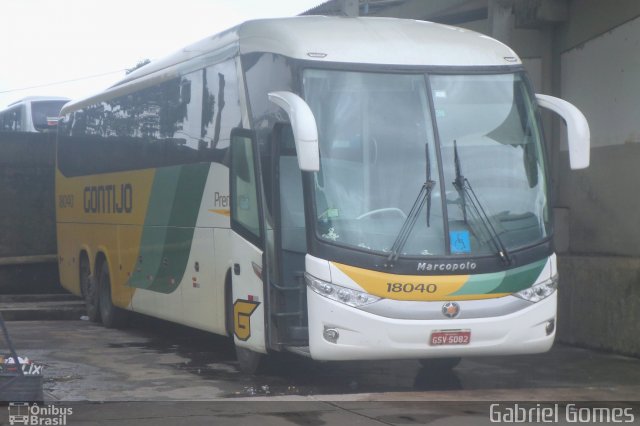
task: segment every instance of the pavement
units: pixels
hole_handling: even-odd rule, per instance
[[[633,415],[621,420],[640,425],[640,359],[557,344],[546,354],[512,357],[485,357],[464,359],[452,372],[430,372],[422,369],[417,361],[333,362],[321,363],[287,354],[273,359],[263,375],[251,376],[238,372],[231,339],[142,316],[134,316],[130,329],[114,330],[83,320],[82,302],[76,298],[55,296],[38,297],[0,297],[0,308],[4,315],[18,320],[6,321],[18,353],[44,365],[44,407],[65,407],[73,410],[64,420],[69,425],[246,425],[412,425],[419,424],[440,425],[493,424],[493,416],[511,412],[540,413],[542,409],[556,410],[556,424],[575,424],[574,418],[567,416],[567,404],[577,403],[587,424],[601,424],[595,417],[602,407]],[[8,422],[0,407],[0,426]],[[41,413],[40,418],[51,420],[52,414]],[[530,418],[525,423],[539,423],[540,419]],[[28,320],[27,311],[40,320]]]
[[[85,313],[84,303],[82,299],[70,294],[60,293],[58,294],[28,294],[0,295],[0,311],[5,321],[42,320],[78,320]]]
[[[161,425],[272,426],[339,426],[382,425],[407,426],[420,425],[441,426],[492,425],[496,423],[518,423],[535,424],[544,422],[562,425],[615,423],[598,420],[607,418],[604,413],[620,413],[616,419],[621,423],[638,425],[640,415],[639,406],[631,404],[525,404],[497,404],[492,407],[487,404],[463,402],[454,403],[412,402],[318,402],[307,401],[294,403],[288,402],[212,402],[206,403],[184,402],[170,402],[150,404],[132,402],[57,406],[59,408],[69,408],[73,410],[65,419],[68,425],[112,425],[152,426]],[[517,410],[521,417],[516,421],[501,421],[510,410]],[[545,409],[551,417],[536,416]],[[526,409],[531,414],[529,418],[522,411]]]

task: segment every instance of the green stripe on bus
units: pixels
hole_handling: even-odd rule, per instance
[[[161,264],[164,245],[166,238],[167,225],[170,219],[171,209],[165,207],[173,204],[181,166],[175,166],[155,170],[154,178],[148,203],[136,266],[128,282],[128,286],[139,288],[149,288],[153,283]]]
[[[156,169],[148,206],[144,226],[165,226],[169,223],[171,211],[167,206],[172,206],[174,199],[182,166],[175,166],[160,169]]]
[[[162,293],[170,293],[176,290],[186,270],[202,196],[210,167],[209,163],[196,164],[157,169],[153,185],[140,247],[140,260],[128,284],[133,287],[142,288]]]
[[[523,290],[532,286],[539,277],[548,260],[547,258],[543,259],[543,260],[518,268],[506,271],[506,274],[500,285],[491,292],[493,293],[514,293]]]
[[[452,296],[490,294],[513,293],[531,287],[538,278],[544,267],[548,259],[546,259],[527,265],[509,270],[495,273],[472,275],[464,286],[457,291],[451,294]]]
[[[493,273],[476,275],[471,275],[466,283],[457,291],[451,294],[450,296],[472,295],[487,294],[492,293],[495,288],[498,287],[504,278],[506,272]]]

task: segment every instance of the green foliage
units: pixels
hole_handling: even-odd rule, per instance
[[[126,73],[127,75],[136,70],[150,63],[151,62],[150,59],[146,59],[139,61],[134,67],[126,69]]]

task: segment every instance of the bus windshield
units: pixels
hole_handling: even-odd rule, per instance
[[[314,177],[317,236],[329,243],[388,254],[397,243],[399,232],[409,232],[398,253],[402,256],[487,255],[498,253],[503,245],[508,250],[535,244],[549,235],[548,209],[542,143],[531,95],[521,75],[517,73],[476,75],[439,75],[357,72],[313,69],[304,71],[304,95],[317,120],[321,165]],[[464,179],[474,198],[455,182]],[[427,182],[431,182],[429,191],[421,191]]]
[[[57,125],[59,115],[61,109],[69,100],[57,100],[55,101],[36,101],[32,102],[31,109],[33,124],[36,130],[41,131],[51,128]]]

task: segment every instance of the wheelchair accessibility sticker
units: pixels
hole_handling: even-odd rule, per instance
[[[464,230],[462,231],[450,231],[450,237],[451,253],[455,254],[458,253],[469,253],[471,252],[469,231]]]

